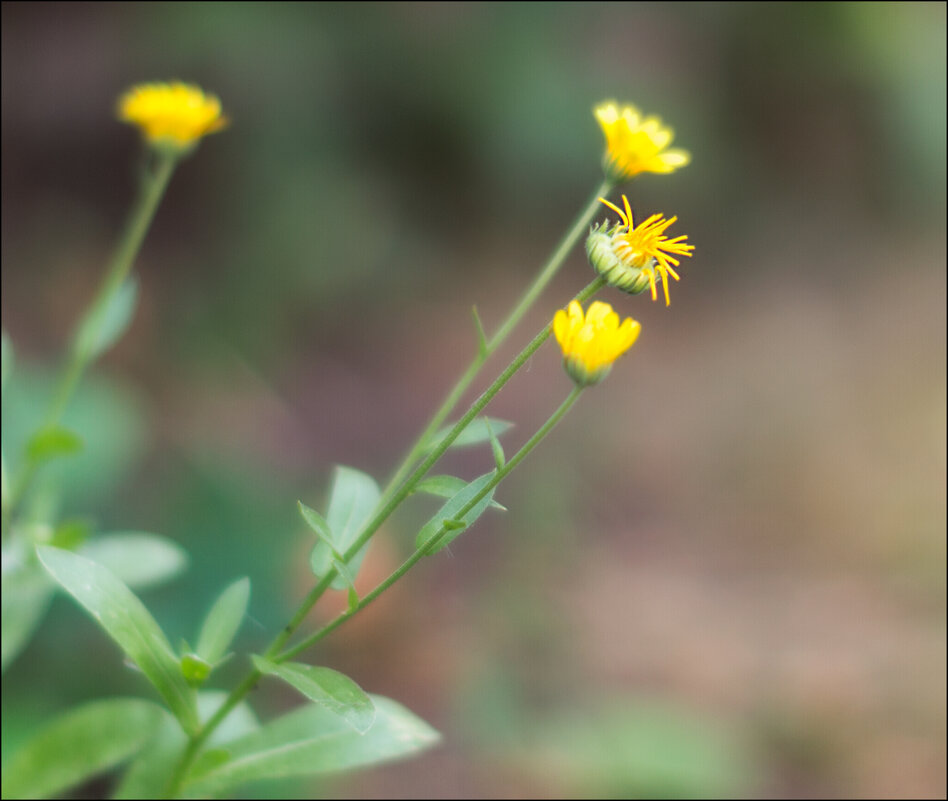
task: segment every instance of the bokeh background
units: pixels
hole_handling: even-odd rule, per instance
[[[612,293],[606,299],[644,324],[638,345],[500,490],[507,514],[489,514],[446,553],[431,559],[308,658],[350,673],[365,689],[397,698],[444,733],[444,745],[415,760],[327,781],[251,787],[249,796],[423,797],[598,796],[945,797],[946,26],[945,4],[58,4],[2,4],[2,315],[19,360],[4,419],[5,450],[21,418],[37,411],[45,377],[96,285],[132,195],[140,147],[134,132],[113,119],[114,98],[132,82],[182,78],[219,94],[233,124],[180,167],[138,261],[142,303],[128,335],[98,366],[70,413],[90,444],[68,475],[64,511],[89,517],[100,530],[139,529],[169,535],[192,555],[188,572],[143,597],[173,638],[192,637],[200,615],[233,577],[250,575],[254,592],[240,647],[261,648],[308,588],[308,537],[294,503],[323,504],[333,464],[350,464],[384,479],[475,349],[468,309],[476,303],[489,330],[501,320],[598,181],[602,141],[590,108],[605,97],[635,103],[672,123],[694,163],[672,176],[643,176],[625,188],[638,214],[675,214],[696,248],[669,307]],[[33,642],[3,678],[4,752],[65,705],[115,692],[148,693],[88,617],[60,597]],[[555,348],[547,345],[497,399],[490,412],[517,425],[504,439],[511,453],[569,391]],[[578,247],[533,313],[489,366],[496,371],[592,274]],[[361,576],[370,585],[398,563],[434,503],[420,499],[383,530]],[[474,477],[491,463],[488,449],[455,452],[444,469]],[[254,698],[265,716],[299,702],[291,692],[267,684]],[[220,675],[222,687],[243,669],[238,659]],[[324,619],[345,601],[333,598],[313,615]]]

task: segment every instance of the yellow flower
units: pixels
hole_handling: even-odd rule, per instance
[[[606,229],[608,222],[592,228],[586,243],[586,249],[591,264],[611,285],[631,294],[638,294],[650,287],[653,301],[657,299],[656,281],[662,281],[666,306],[670,305],[668,286],[669,277],[680,280],[675,268],[681,263],[673,255],[690,257],[694,246],[686,243],[687,236],[683,235],[670,239],[663,234],[678,218],[665,219],[662,214],[654,214],[636,227],[628,198],[623,194],[624,211],[601,197],[600,201],[617,212],[622,220],[610,229]]]
[[[568,310],[558,310],[553,321],[553,332],[563,352],[565,369],[578,386],[588,386],[599,382],[608,374],[614,361],[632,346],[640,333],[641,324],[628,317],[620,324],[619,317],[608,303],[594,301],[584,315],[581,305],[575,300],[569,304]]]
[[[221,130],[230,122],[223,116],[219,99],[215,95],[206,94],[197,86],[177,82],[168,84],[158,83],[136,85],[129,90],[118,100],[117,112],[119,119],[139,127],[148,144],[182,150],[190,149],[205,135]]]
[[[669,173],[688,164],[691,158],[690,153],[679,149],[666,149],[674,137],[673,129],[662,126],[661,119],[655,116],[643,117],[637,108],[631,105],[620,106],[614,101],[606,101],[595,107],[594,113],[603,131],[606,141],[606,150],[603,157],[603,167],[607,175],[617,180],[627,180],[642,172]]]

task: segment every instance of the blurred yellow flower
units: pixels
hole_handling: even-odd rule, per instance
[[[687,236],[683,235],[670,239],[663,234],[678,218],[665,219],[662,214],[654,214],[636,227],[628,198],[623,194],[624,211],[605,199],[600,198],[601,202],[617,212],[621,221],[610,229],[606,230],[606,225],[593,227],[586,243],[587,254],[592,265],[611,285],[631,294],[638,294],[650,287],[653,300],[657,300],[657,280],[662,281],[666,306],[670,305],[668,286],[669,277],[680,280],[675,268],[681,263],[673,255],[691,257],[694,246],[686,243]]]
[[[606,150],[603,157],[603,168],[608,175],[617,180],[627,180],[642,172],[669,173],[688,164],[691,158],[690,153],[679,149],[666,149],[674,137],[673,129],[663,126],[660,118],[653,116],[644,118],[636,107],[631,105],[620,106],[614,101],[606,101],[595,107],[594,113],[603,131],[606,141]]]
[[[230,122],[223,116],[219,99],[214,95],[206,94],[197,86],[176,82],[168,84],[162,83],[141,84],[133,87],[119,98],[117,112],[120,120],[138,126],[146,140],[153,145],[167,145],[181,149],[188,149],[204,136],[222,129]]]
[[[581,305],[575,300],[569,304],[568,310],[558,310],[553,321],[553,332],[563,352],[565,369],[578,386],[588,386],[599,382],[608,374],[614,361],[632,346],[640,333],[641,324],[628,317],[620,324],[619,317],[608,303],[594,301],[584,315]]]

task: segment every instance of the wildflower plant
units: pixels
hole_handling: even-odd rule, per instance
[[[3,771],[3,797],[49,797],[124,764],[115,797],[219,797],[260,779],[331,773],[413,755],[436,744],[440,736],[426,723],[393,700],[370,694],[333,668],[298,660],[311,648],[364,609],[423,560],[438,553],[471,528],[488,508],[497,507],[494,492],[561,420],[587,388],[602,381],[637,340],[642,326],[601,300],[582,306],[608,284],[635,295],[662,282],[667,300],[668,277],[678,280],[676,256],[692,255],[684,236],[669,239],[663,234],[676,219],[654,215],[636,226],[626,195],[621,209],[606,199],[619,183],[643,172],[668,173],[689,162],[686,152],[666,149],[673,135],[656,117],[643,118],[634,107],[604,102],[593,111],[605,134],[604,180],[496,331],[489,337],[474,312],[478,346],[472,359],[385,485],[353,467],[336,467],[325,513],[298,502],[299,514],[314,538],[310,561],[314,583],[293,616],[259,653],[240,655],[246,674],[233,688],[208,689],[246,615],[252,590],[248,578],[235,578],[196,625],[194,643],[174,647],[134,590],[134,579],[116,565],[148,559],[149,549],[169,542],[153,535],[91,535],[27,512],[38,474],[52,461],[64,459],[82,447],[81,433],[63,427],[62,417],[88,367],[119,339],[134,313],[138,290],[131,269],[174,170],[209,135],[228,125],[219,100],[193,85],[152,83],[131,88],[117,103],[118,118],[138,128],[151,159],[99,290],[78,323],[46,415],[16,459],[2,464],[3,598],[3,668],[13,661],[37,628],[55,587],[65,591],[94,618],[142,676],[142,698],[109,698],[82,704],[47,723],[14,753]],[[564,367],[573,384],[548,418],[513,455],[507,456],[499,438],[508,424],[482,415],[490,402],[552,334],[562,349]],[[619,214],[619,223],[592,226],[586,250],[598,275],[554,314],[452,425],[446,423],[461,398],[559,270],[600,207],[600,200]],[[442,507],[415,534],[408,557],[370,592],[359,594],[354,583],[366,550],[382,525],[414,494],[442,496]],[[473,479],[429,474],[448,449],[463,442],[490,445],[494,468]],[[283,681],[306,699],[297,710],[260,722],[246,700],[261,681]],[[330,590],[345,592],[348,608],[315,630],[302,632],[309,611]],[[3,385],[12,379],[13,347],[3,333]]]

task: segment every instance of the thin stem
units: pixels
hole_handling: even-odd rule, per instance
[[[57,392],[48,412],[45,422],[46,427],[58,423],[90,359],[89,352],[80,346],[79,332],[90,327],[94,328],[102,324],[102,317],[113,297],[127,277],[136,258],[178,161],[177,156],[159,152],[153,169],[144,172],[138,197],[132,209],[98,293],[76,330],[69,361],[64,369]]]
[[[422,454],[431,437],[440,427],[472,382],[490,355],[496,351],[519,322],[562,265],[569,253],[600,207],[599,198],[608,195],[616,184],[612,179],[606,178],[598,187],[531,284],[504,321],[482,349],[476,355],[416,440],[388,483],[382,494],[383,499],[400,486],[405,477]]]
[[[446,534],[447,529],[443,526],[434,536],[418,549],[389,576],[355,605],[294,646],[279,654],[273,661],[278,663],[288,660],[307,649],[330,633],[371,603],[409,571],[419,561],[430,552],[431,545]],[[498,484],[512,471],[557,424],[579,397],[582,392],[583,387],[575,387],[571,393],[543,425],[503,467],[497,470],[490,482],[456,513],[455,519],[463,520],[464,516],[495,489]]]
[[[343,561],[348,562],[372,536],[391,513],[411,492],[416,485],[470,422],[490,401],[510,378],[550,336],[550,328],[547,324],[514,359],[495,381],[477,400],[440,443],[416,469],[399,490],[365,528],[358,539],[343,555]],[[169,783],[168,790],[169,798],[176,795],[201,747],[213,731],[251,690],[263,674],[253,668],[212,716],[190,740]],[[336,570],[330,569],[304,599],[294,616],[264,652],[266,658],[285,660],[303,649],[298,645],[275,657],[332,582]],[[485,490],[458,515],[463,515],[512,470],[555,425],[580,394],[575,389],[561,407],[497,474]],[[417,552],[387,579],[389,583],[364,597],[358,608],[363,608],[412,567],[425,553]],[[605,285],[605,279],[597,277],[573,297],[583,303]],[[300,644],[305,648],[330,632],[324,627]],[[330,624],[334,628],[356,613],[357,609]]]
[[[397,491],[366,526],[355,541],[343,555],[345,564],[352,559],[391,514],[412,492],[417,484],[448,449],[458,436],[549,337],[551,333],[550,325],[546,325],[510,363],[498,377],[471,406],[448,433],[416,468]],[[573,298],[583,303],[607,283],[604,278],[597,277]],[[336,572],[332,568],[327,575],[317,587],[328,584]],[[321,594],[314,591],[306,598],[315,604]],[[309,609],[301,608],[297,616],[301,621]]]
[[[72,341],[69,354],[42,426],[47,428],[58,425],[85,371],[95,354],[88,349],[88,343],[100,329],[106,309],[129,274],[172,175],[178,159],[173,153],[156,154],[153,168],[143,174],[138,193],[98,292],[77,326]],[[11,489],[10,501],[4,512],[4,526],[31,483],[40,465],[36,460],[28,456]]]

